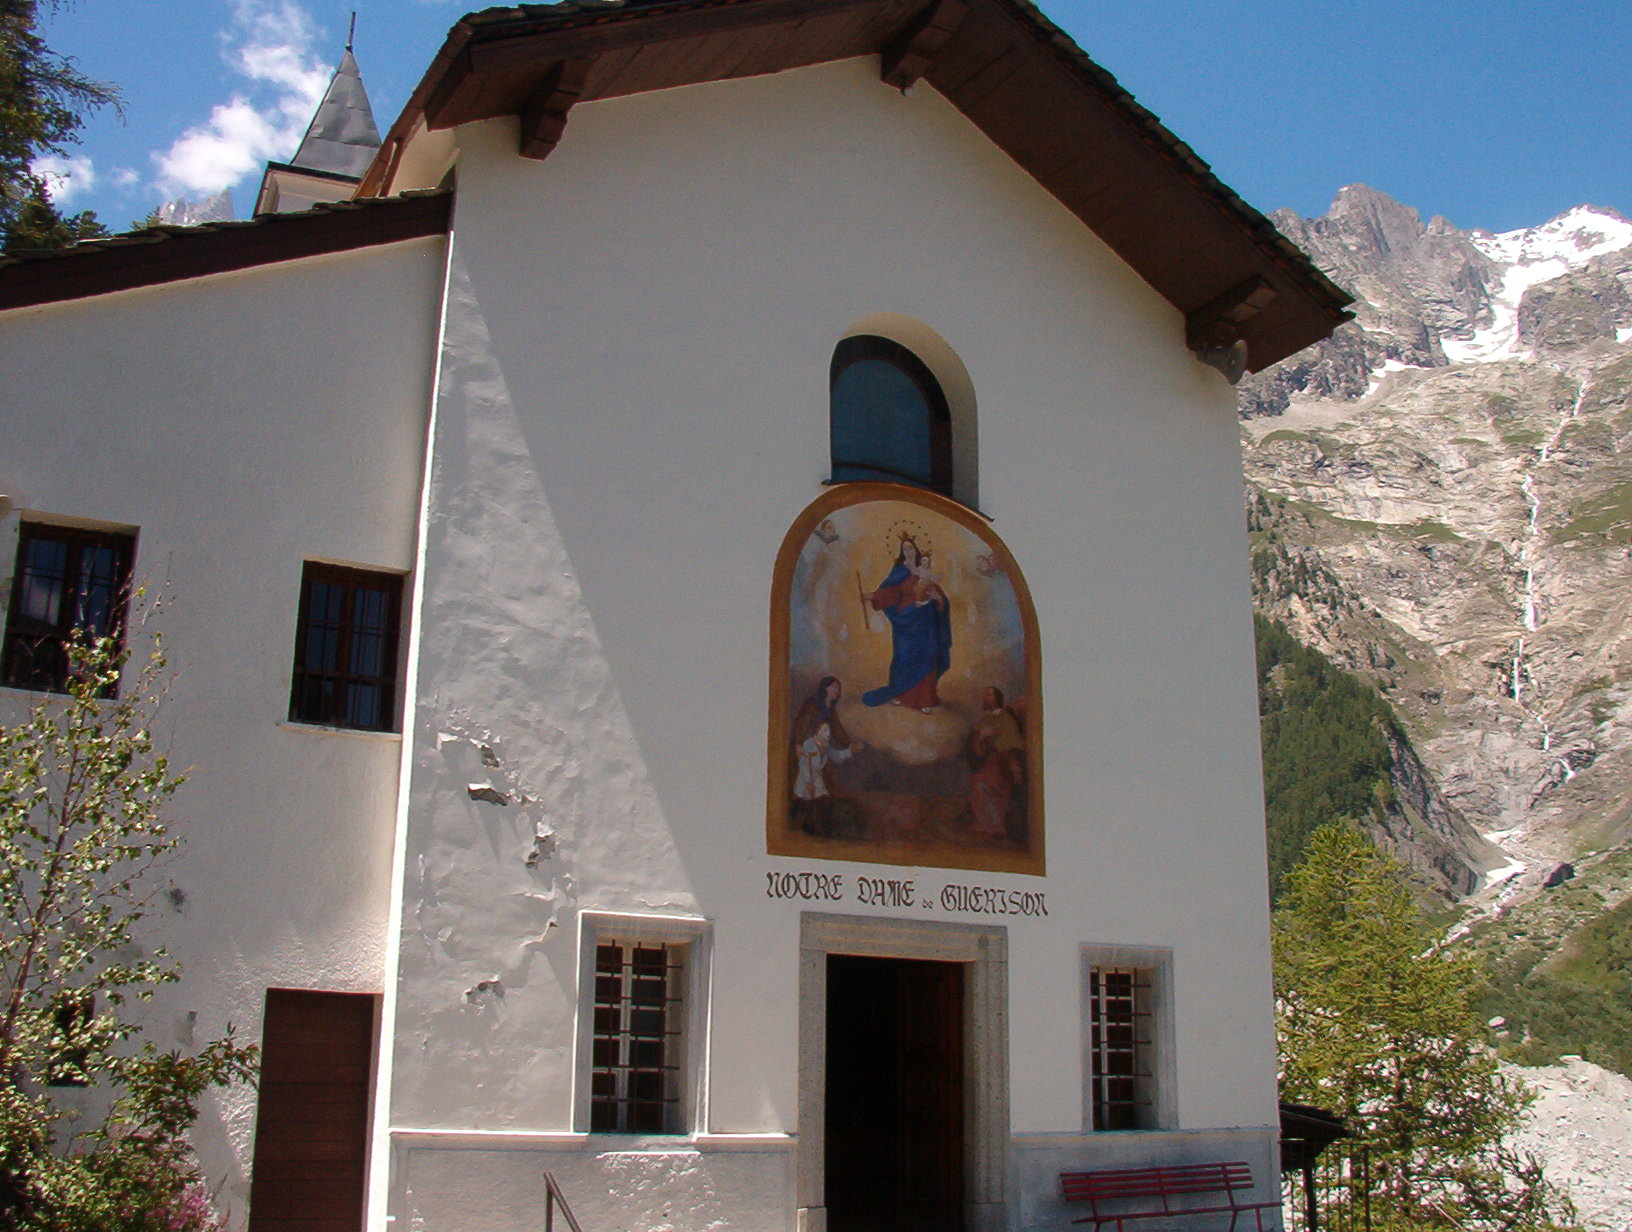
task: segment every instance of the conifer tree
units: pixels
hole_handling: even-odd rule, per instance
[[[1473,1005],[1483,978],[1474,957],[1447,952],[1431,942],[1403,868],[1348,825],[1327,825],[1312,834],[1304,860],[1290,873],[1272,925],[1283,1099],[1322,1107],[1343,1116],[1371,1144],[1374,1226],[1399,1229],[1542,1230],[1572,1216],[1566,1200],[1545,1181],[1534,1159],[1519,1159],[1503,1143],[1528,1104],[1528,1093],[1501,1072]]]
[[[20,238],[61,235],[41,213],[56,214],[32,165],[43,155],[61,152],[74,140],[87,112],[106,105],[118,106],[118,92],[111,86],[83,75],[72,59],[51,51],[39,29],[42,4],[37,0],[0,0],[0,232],[8,246]],[[94,215],[83,215],[61,220],[71,238],[85,238],[75,233],[96,225]],[[32,214],[25,232],[17,232],[26,210]],[[56,10],[63,0],[46,0],[45,9]]]

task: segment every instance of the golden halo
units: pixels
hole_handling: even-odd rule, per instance
[[[913,539],[921,555],[933,557],[933,543],[928,533],[921,524],[909,519],[902,518],[891,523],[883,538],[886,549],[892,557],[898,556],[902,536]]]

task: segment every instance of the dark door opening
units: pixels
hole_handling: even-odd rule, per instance
[[[827,975],[825,1198],[830,1232],[963,1232],[963,966],[957,963],[829,955]]]

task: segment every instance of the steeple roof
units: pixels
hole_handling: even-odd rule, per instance
[[[298,169],[356,178],[361,177],[380,146],[381,141],[356,61],[349,44],[290,166]]]

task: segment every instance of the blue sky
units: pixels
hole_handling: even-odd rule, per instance
[[[1042,8],[1247,199],[1266,212],[1286,205],[1305,215],[1321,214],[1343,184],[1365,182],[1430,215],[1498,231],[1538,224],[1579,203],[1608,206],[1632,217],[1632,4],[1625,0],[1094,0],[1043,0]],[[59,199],[69,209],[91,208],[118,230],[169,196],[199,197],[230,186],[240,215],[250,209],[263,161],[290,156],[344,44],[350,10],[358,10],[356,52],[382,132],[404,103],[452,24],[470,5],[449,0],[74,0],[47,21],[47,40],[92,76],[117,84],[125,98],[124,115],[95,115],[60,170]]]

